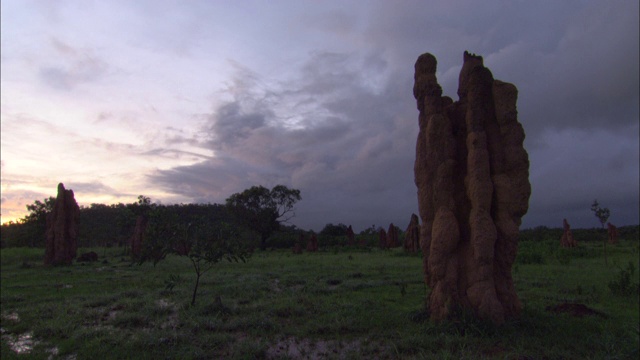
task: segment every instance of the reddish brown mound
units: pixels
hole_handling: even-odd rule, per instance
[[[388,248],[392,248],[399,247],[400,245],[399,239],[398,228],[392,223],[390,223],[387,233],[387,246]]]
[[[379,247],[382,249],[387,249],[388,247],[387,234],[385,230],[381,228],[380,227],[379,234]]]
[[[144,241],[144,237],[148,223],[148,217],[144,215],[139,215],[136,220],[136,224],[134,230],[134,232],[130,240],[132,256],[134,259],[138,259],[142,254],[142,248]]]
[[[577,303],[563,303],[555,306],[547,306],[545,311],[552,312],[558,314],[563,313],[567,313],[575,317],[582,317],[588,315],[599,316],[605,318],[607,317],[606,314],[590,308],[583,304]]]
[[[561,246],[567,248],[575,247],[577,246],[577,242],[572,235],[571,229],[569,224],[566,219],[563,219],[563,225],[564,231],[560,241],[561,242]]]
[[[610,223],[607,223],[608,229],[608,242],[611,244],[617,244],[618,240],[618,234],[617,227]]]
[[[307,248],[306,248],[308,252],[317,252],[318,250],[318,242],[317,237],[315,234],[311,234],[311,235],[307,243]]]
[[[46,220],[46,243],[44,265],[70,265],[77,254],[78,226],[80,210],[75,198],[73,190],[66,190],[63,184],[59,183],[57,190],[57,195],[52,212],[47,215]]]
[[[516,255],[521,218],[527,211],[531,188],[529,181],[529,159],[523,145],[525,133],[517,118],[516,104],[518,92],[514,85],[496,80],[483,63],[482,57],[465,52],[459,79],[458,102],[442,95],[442,90],[436,79],[437,60],[430,54],[422,54],[416,62],[414,92],[419,112],[419,133],[416,146],[415,180],[418,190],[419,215],[421,219],[420,242],[422,249],[425,280],[431,290],[429,297],[429,311],[433,320],[442,321],[450,316],[454,307],[468,308],[479,316],[498,324],[520,313],[521,305],[516,294],[511,272]]]
[[[416,214],[412,214],[410,222],[405,232],[405,242],[404,247],[406,251],[411,252],[418,252],[420,248],[420,228],[419,219]]]
[[[351,225],[349,225],[346,235],[347,237],[347,244],[348,246],[352,246],[355,245],[355,234],[353,230]]]

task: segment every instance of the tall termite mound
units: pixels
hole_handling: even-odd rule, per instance
[[[577,242],[573,236],[571,231],[570,226],[566,219],[563,219],[563,230],[564,228],[563,234],[560,241],[562,247],[567,248],[577,247]]]
[[[458,101],[442,95],[442,90],[436,79],[437,60],[429,53],[420,55],[415,65],[415,81],[413,90],[419,112],[419,133],[416,147],[415,180],[418,190],[419,213],[422,222],[420,234],[425,280],[431,290],[428,301],[430,316],[436,321],[444,320],[458,311],[471,311],[480,317],[499,324],[519,314],[521,305],[514,288],[511,271],[516,255],[521,218],[527,213],[530,194],[528,155],[523,146],[524,130],[518,121],[516,108],[517,90],[514,85],[493,79],[492,73],[484,66],[482,57],[465,52],[463,66],[459,76]]]
[[[131,252],[133,259],[139,259],[142,255],[145,234],[149,221],[148,217],[143,214],[137,216],[136,223],[133,234],[130,240],[131,246]]]
[[[405,240],[404,247],[406,251],[411,252],[418,252],[420,248],[420,228],[419,219],[416,214],[412,214],[410,222],[405,232]]]
[[[78,226],[80,209],[76,201],[72,190],[66,190],[63,184],[59,183],[57,190],[57,195],[52,212],[47,215],[46,220],[46,244],[44,262],[45,265],[70,265],[77,254]]]

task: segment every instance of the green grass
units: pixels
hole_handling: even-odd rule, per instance
[[[289,251],[257,252],[245,263],[220,263],[202,277],[196,305],[189,306],[195,276],[188,259],[172,256],[155,266],[149,264],[133,265],[121,255],[121,249],[95,250],[101,256],[97,263],[50,268],[42,266],[43,249],[2,249],[1,254],[1,359],[24,358],[11,350],[9,343],[21,335],[31,334],[35,342],[27,357],[47,359],[55,350],[57,358],[125,359],[292,358],[310,356],[334,358],[412,358],[581,359],[616,359],[637,358],[639,343],[639,301],[637,289],[629,296],[614,296],[607,285],[631,262],[636,267],[631,282],[638,283],[638,242],[622,241],[618,246],[608,246],[609,265],[605,266],[600,243],[582,243],[578,249],[562,250],[550,242],[522,242],[513,275],[524,309],[521,317],[498,328],[463,313],[457,321],[435,324],[428,320],[424,311],[425,289],[419,256],[404,254],[401,249],[390,251],[335,250],[294,255]],[[548,312],[544,308],[567,301],[582,303],[607,315],[578,317]],[[171,290],[166,285],[175,282]]]

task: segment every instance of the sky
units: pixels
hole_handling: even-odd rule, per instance
[[[255,185],[270,187],[282,184],[302,191],[291,225],[318,231],[328,223],[352,225],[356,233],[373,225],[386,227],[390,221],[404,229],[418,209],[413,170],[419,116],[412,93],[415,61],[420,54],[430,52],[438,59],[437,77],[445,93],[455,99],[464,50],[481,55],[496,79],[512,83],[519,89],[518,116],[526,132],[525,147],[529,155],[532,193],[522,227],[560,227],[564,218],[575,228],[601,226],[589,208],[594,199],[611,211],[610,221],[617,226],[640,224],[639,9],[638,0],[462,1],[302,1],[111,0],[107,1],[2,0],[1,5],[1,153],[1,222],[25,217],[27,204],[55,195],[58,182],[73,190],[80,205],[130,203],[142,194],[159,203],[222,203],[232,194]]]

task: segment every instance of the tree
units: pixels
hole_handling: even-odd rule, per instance
[[[296,189],[290,189],[283,185],[278,185],[270,190],[262,186],[254,186],[240,193],[236,193],[232,195],[226,200],[226,204],[230,211],[240,223],[259,234],[261,239],[260,246],[262,250],[266,250],[266,241],[273,233],[279,229],[281,222],[286,222],[295,216],[294,206],[297,201],[301,200],[300,191]]]
[[[230,262],[245,262],[250,255],[249,248],[236,239],[238,239],[239,234],[236,228],[225,222],[213,223],[203,223],[201,227],[196,227],[191,241],[188,242],[191,248],[188,255],[196,274],[196,282],[193,291],[191,305],[195,305],[196,298],[200,277],[212,268],[217,263],[225,259]],[[189,239],[189,227],[185,232],[187,239]]]
[[[131,211],[137,216],[147,216],[149,212],[153,208],[158,205],[151,202],[151,198],[143,195],[138,195],[136,203],[127,204],[127,208]]]
[[[54,197],[50,197],[45,199],[44,198],[44,202],[38,201],[40,200],[35,200],[33,204],[25,206],[30,213],[22,220],[25,222],[35,221],[42,222],[46,222],[46,215],[52,212],[54,207],[56,198]]]
[[[22,219],[28,239],[28,246],[33,247],[43,244],[45,241],[47,215],[51,213],[54,207],[56,198],[54,197],[48,197],[50,198],[45,198],[43,202],[36,200],[30,205],[26,205],[29,214]]]
[[[593,211],[595,216],[597,217],[601,224],[603,230],[604,230],[604,226],[610,216],[610,212],[608,208],[600,208],[600,207],[598,202],[596,198],[591,206],[591,211]],[[603,246],[604,250],[605,264],[608,264],[607,257],[607,253],[606,249],[607,239],[603,236]]]
[[[149,213],[149,223],[139,264],[152,260],[155,265],[171,254],[188,257],[196,275],[196,279],[192,294],[191,305],[195,305],[199,282],[202,275],[212,269],[215,264],[225,259],[230,262],[245,262],[250,255],[248,247],[238,240],[238,232],[232,225],[221,220],[202,217],[195,219],[184,214],[185,207],[175,206],[170,207],[155,205]]]
[[[327,224],[326,224],[324,228],[320,231],[319,235],[326,236],[334,236],[332,237],[347,236],[348,226],[342,223],[335,225],[331,223]]]
[[[597,217],[600,222],[603,229],[604,229],[604,225],[606,224],[608,219],[610,215],[610,210],[607,208],[600,208],[600,207],[598,202],[596,198],[591,206],[591,211],[593,211],[595,216]]]

